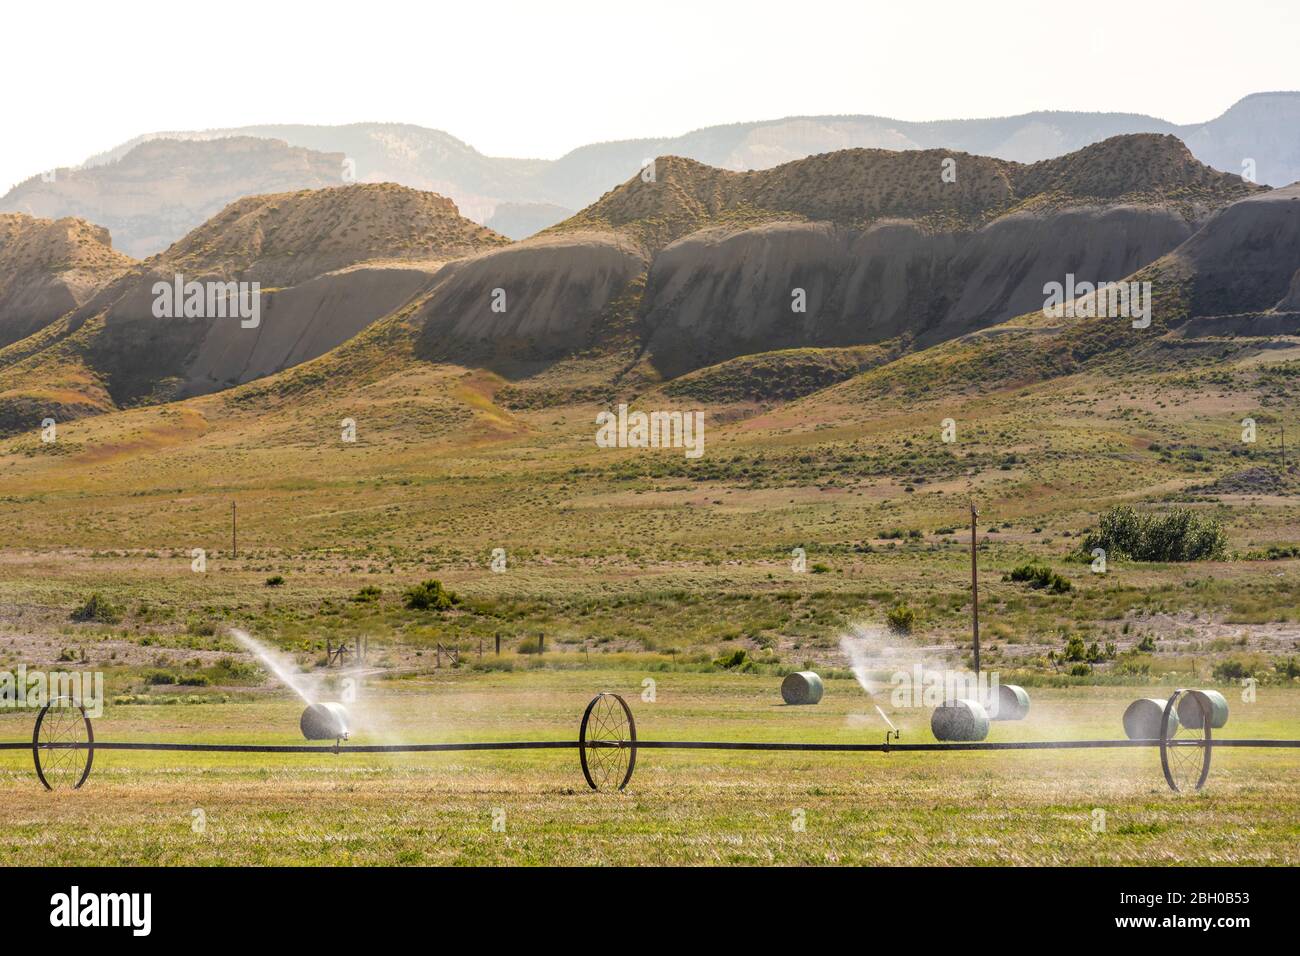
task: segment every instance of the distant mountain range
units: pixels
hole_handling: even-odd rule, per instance
[[[365,123],[340,126],[277,125],[148,134],[93,157],[80,168],[57,170],[22,182],[0,200],[0,212],[18,212],[51,220],[73,215],[108,228],[118,248],[137,258],[156,253],[242,196],[335,185],[345,182],[392,182],[450,197],[465,216],[517,240],[535,233],[583,209],[626,180],[650,157],[676,155],[725,170],[761,170],[821,153],[856,148],[899,150],[950,149],[1023,164],[1054,158],[1120,134],[1154,133],[1178,136],[1199,161],[1224,172],[1252,175],[1258,183],[1281,186],[1300,179],[1300,92],[1252,94],[1208,122],[1180,126],[1149,116],[1118,113],[1040,112],[1007,118],[913,122],[870,116],[810,116],[710,127],[672,138],[640,139],[583,146],[554,161],[488,157],[447,133],[404,124]]]

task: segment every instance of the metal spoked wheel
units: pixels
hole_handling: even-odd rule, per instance
[[[636,730],[632,712],[622,697],[612,693],[601,693],[591,700],[583,716],[580,731],[579,751],[584,777],[593,790],[622,790],[632,778],[636,757]]]
[[[1212,746],[1210,710],[1203,696],[1193,691],[1178,689],[1171,695],[1166,705],[1161,723],[1160,750],[1162,767],[1166,781],[1173,791],[1183,793],[1199,791],[1205,783],[1210,769]],[[1190,723],[1199,723],[1200,727],[1188,727],[1176,718],[1180,708],[1185,714],[1190,706],[1199,709],[1201,719]],[[1170,732],[1171,722],[1176,729]]]
[[[90,774],[94,753],[94,740],[92,724],[81,704],[71,697],[61,697],[47,703],[38,713],[33,732],[32,751],[36,772],[41,782],[48,790],[80,788]]]

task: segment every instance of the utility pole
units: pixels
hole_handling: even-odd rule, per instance
[[[978,513],[973,498],[970,505],[971,525],[971,556],[972,618],[974,661],[974,668],[977,678],[980,673],[980,654],[978,598],[977,543],[977,523]]]
[[[231,505],[232,509],[232,558],[237,558],[237,523],[236,504],[233,500]]]

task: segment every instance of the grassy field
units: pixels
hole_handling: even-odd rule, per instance
[[[1030,388],[995,382],[962,390],[945,352],[926,352],[789,402],[731,401],[756,383],[729,381],[723,400],[691,394],[709,410],[706,454],[597,448],[583,381],[561,365],[520,386],[490,372],[376,360],[365,378],[330,356],[228,393],[63,423],[53,444],[29,432],[0,440],[0,666],[102,671],[111,701],[99,729],[103,738],[295,742],[298,708],[229,634],[241,627],[321,676],[327,646],[367,637],[369,689],[406,740],[574,739],[583,705],[600,688],[639,697],[644,678],[658,681],[658,701],[635,704],[645,738],[880,740],[884,727],[848,675],[844,635],[867,634],[874,667],[888,672],[895,651],[939,669],[970,666],[969,501],[977,501],[983,664],[1034,693],[1029,722],[997,725],[992,739],[1119,736],[1124,705],[1181,686],[1219,686],[1233,702],[1232,736],[1300,736],[1300,476],[1280,466],[1279,422],[1299,411],[1297,342],[1267,352],[1128,374],[1066,373]],[[0,759],[4,862],[1036,863],[1297,862],[1300,762],[1291,752],[1220,751],[1207,794],[1180,798],[1165,788],[1154,751],[855,756],[645,752],[630,794],[587,793],[573,752],[375,758],[101,754],[84,793],[44,794],[19,753]],[[1216,560],[1161,563],[1117,559],[1094,575],[1079,546],[1105,510],[1127,503],[1155,513],[1181,506],[1222,525],[1228,548]],[[824,704],[799,710],[778,706],[781,675],[810,665],[831,679]],[[407,608],[405,590],[434,577],[461,599],[445,612]],[[1059,594],[1007,578],[1030,561],[1070,582]],[[0,711],[0,739],[29,735],[30,714]],[[928,739],[927,713],[896,714],[909,741]],[[901,605],[912,615],[908,634],[888,634],[885,616]],[[1258,680],[1258,704],[1237,703],[1245,677]],[[1259,420],[1258,443],[1240,441],[1246,415]],[[239,553],[230,548],[231,504],[239,509]],[[356,420],[357,443],[340,442],[339,421]],[[488,568],[496,548],[508,556],[504,574]],[[955,420],[956,441],[942,441],[940,422]]]
[[[1293,865],[1300,861],[1300,751],[1218,750],[1206,792],[1177,796],[1163,784],[1156,750],[1086,752],[858,755],[643,751],[627,793],[592,793],[582,779],[575,751],[385,756],[134,754],[101,751],[83,791],[46,793],[34,778],[27,753],[6,754],[0,762],[0,863],[35,864],[1007,864],[1246,863]],[[592,668],[508,673],[452,672],[432,680],[384,681],[363,698],[374,713],[385,715],[385,733],[359,736],[357,742],[574,739],[585,702],[597,689],[620,691],[632,704],[642,739],[880,742],[885,727],[853,680],[831,679],[821,705],[791,709],[780,702],[778,679],[754,674],[653,673]],[[298,703],[277,695],[247,702],[161,706],[110,705],[96,727],[99,739],[297,743]],[[990,740],[1118,738],[1122,710],[1132,698],[1161,689],[1093,687],[1036,690],[1027,721],[995,724]],[[1300,712],[1300,691],[1262,688],[1255,704],[1233,702],[1227,734],[1234,737],[1293,736]],[[909,743],[930,740],[927,711],[895,708],[880,700]],[[9,713],[0,719],[2,739],[19,739],[29,731],[31,714]],[[654,702],[641,700],[645,678],[655,680]]]

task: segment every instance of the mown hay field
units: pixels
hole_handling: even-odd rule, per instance
[[[1300,861],[1300,750],[1217,750],[1206,791],[1197,795],[1174,795],[1163,782],[1155,749],[932,754],[837,754],[643,750],[626,793],[592,793],[584,784],[575,750],[394,756],[139,753],[101,752],[83,790],[48,793],[39,786],[26,751],[0,754],[0,861],[7,865],[90,864],[902,864],[1295,864]],[[885,729],[870,700],[852,680],[832,679],[821,705],[789,708],[781,703],[778,678],[755,674],[638,672],[592,668],[504,673],[461,672],[428,679],[384,682],[364,692],[373,728],[356,742],[576,739],[582,708],[599,689],[620,692],[632,705],[642,740],[881,741]],[[298,743],[299,702],[278,696],[223,704],[109,705],[95,728],[100,740]],[[1120,714],[1142,687],[1035,688],[1028,720],[994,725],[990,740],[1121,738]],[[1300,722],[1300,691],[1262,687],[1254,704],[1231,698],[1232,716],[1221,737],[1293,737]],[[925,708],[896,708],[880,693],[876,699],[910,743],[931,740]],[[0,740],[29,737],[32,712],[10,711],[0,717]]]

